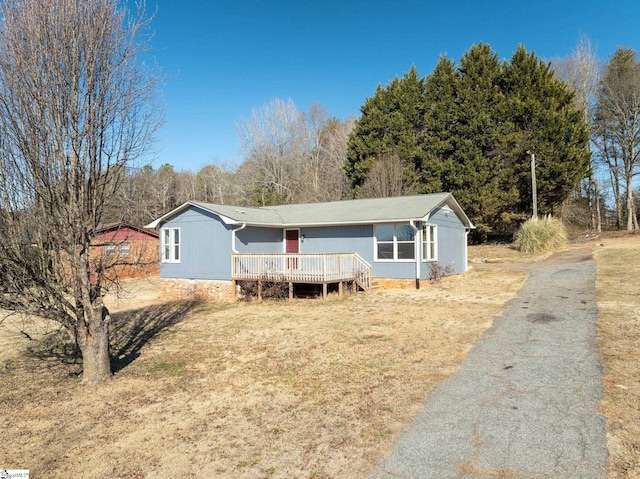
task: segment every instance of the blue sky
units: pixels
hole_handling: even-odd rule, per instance
[[[509,58],[520,43],[543,59],[569,56],[582,33],[588,35],[603,61],[613,53],[617,45],[640,49],[640,2],[636,0],[541,0],[522,2],[517,0],[449,1],[371,0],[367,1],[309,0],[287,1],[147,0],[147,10],[158,9],[152,24],[155,36],[152,42],[157,63],[168,78],[162,89],[166,112],[165,123],[158,135],[158,153],[152,165],[172,164],[177,170],[197,170],[209,163],[237,163],[242,161],[235,127],[240,118],[250,116],[252,110],[275,98],[292,99],[300,110],[306,110],[317,101],[339,119],[358,115],[360,106],[373,94],[378,83],[385,85],[396,76],[402,76],[414,63],[422,77],[430,73],[442,54],[457,61],[471,45],[480,42],[489,43],[502,59]]]

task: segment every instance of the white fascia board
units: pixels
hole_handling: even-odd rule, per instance
[[[475,227],[451,193],[450,195],[437,205],[426,215],[424,221],[428,221],[433,211],[445,205],[449,206],[462,222],[465,227],[469,229],[475,229]]]
[[[225,224],[230,225],[242,224],[244,222],[230,218],[219,213],[214,210],[209,209],[202,206],[203,205],[196,204],[190,201],[187,201],[164,215],[145,226],[145,228],[153,229],[157,229],[160,225],[164,223],[170,218],[180,213],[190,207],[192,207],[207,211],[216,215],[222,220]]]
[[[465,226],[470,229],[475,229],[475,225],[471,221],[458,203],[451,194],[445,201],[452,209],[462,221]]]
[[[225,224],[229,225],[248,224],[247,222],[238,221],[223,215],[217,212],[208,210],[209,211],[214,214],[218,216]]]
[[[186,202],[181,205],[177,207],[145,226],[145,228],[156,229],[169,218],[175,215],[190,206],[191,204],[190,202]]]

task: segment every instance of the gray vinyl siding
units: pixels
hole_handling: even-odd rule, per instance
[[[249,226],[236,232],[236,249],[238,253],[253,254],[257,253],[270,254],[278,254],[283,253],[283,230],[279,228],[275,228],[253,227]]]
[[[351,253],[356,252],[372,266],[372,273],[374,277],[388,278],[411,279],[416,277],[416,262],[380,262],[374,260],[374,225],[354,225],[352,226],[306,227],[300,228],[300,235],[305,239],[301,242],[300,249],[301,253]],[[443,209],[434,210],[428,223],[436,225],[438,230],[437,237],[438,263],[443,266],[451,266],[455,274],[466,271],[464,250],[466,239],[465,229],[463,224],[453,211],[449,211],[447,215]],[[420,279],[427,279],[431,276],[429,262],[421,262],[420,267]]]
[[[283,237],[285,228],[277,228],[248,226],[242,230],[236,225],[232,227],[224,224],[216,214],[192,206],[165,223],[159,228],[180,228],[181,258],[179,263],[161,263],[161,277],[170,278],[230,280],[231,276],[232,229],[238,230],[236,234],[235,247],[239,253],[255,253],[278,254],[284,251]],[[374,259],[374,225],[343,225],[345,226],[300,227],[300,253],[357,253],[372,266],[373,277],[412,279],[416,277],[416,262],[379,262]],[[438,263],[443,267],[450,266],[456,274],[466,271],[465,259],[466,235],[463,223],[452,210],[438,209],[431,214],[427,223],[437,225],[437,245]],[[429,262],[420,262],[420,279],[428,279],[430,275]]]
[[[435,224],[437,227],[437,260],[440,266],[445,267],[449,266],[453,269],[453,273],[458,274],[466,271],[465,256],[466,243],[467,239],[464,225],[453,211],[440,208],[434,211],[427,222],[429,224]],[[424,268],[427,275],[422,278],[428,278],[429,268],[427,261]]]
[[[310,227],[300,228],[300,235],[305,237],[301,243],[300,248],[301,253],[352,253],[356,252],[368,262],[373,261],[372,236],[372,225],[354,225],[350,226]]]
[[[396,278],[415,278],[415,262],[408,263],[390,262],[375,262],[374,253],[373,225],[355,225],[351,226],[341,226],[306,228],[302,228],[300,232],[305,238],[301,245],[301,253],[357,253],[372,266],[372,273],[373,277]]]
[[[201,279],[230,280],[231,276],[231,228],[223,223],[217,215],[195,207],[191,207],[161,226],[160,231],[164,228],[180,228],[181,256],[179,263],[161,263],[161,277],[170,278]]]

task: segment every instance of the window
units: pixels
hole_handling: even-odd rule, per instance
[[[175,263],[180,262],[180,228],[162,228],[162,245],[161,249],[162,253],[162,261]]]
[[[115,256],[116,252],[116,245],[112,243],[110,243],[105,245],[105,249],[104,250],[105,256]]]
[[[375,226],[376,260],[381,261],[410,261],[415,260],[415,235],[413,227],[408,224],[397,224],[393,225],[379,225]]]
[[[395,226],[391,225],[384,225],[382,226],[376,226],[376,233],[377,249],[376,260],[394,260],[394,248]]]
[[[119,246],[119,256],[123,256],[124,257],[129,256],[130,252],[130,243],[121,243]]]
[[[422,229],[422,257],[423,261],[433,261],[437,260],[437,249],[436,245],[437,233],[436,226],[434,225],[423,224]]]

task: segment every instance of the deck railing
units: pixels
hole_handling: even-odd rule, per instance
[[[351,253],[330,253],[328,254],[232,254],[232,279],[239,280],[277,281],[299,283],[332,283],[344,281],[355,281],[364,289],[368,289],[371,284],[371,266],[357,254]]]
[[[360,287],[365,290],[369,290],[371,286],[372,280],[372,269],[369,263],[356,253],[354,253],[354,270],[356,275],[355,280]]]

